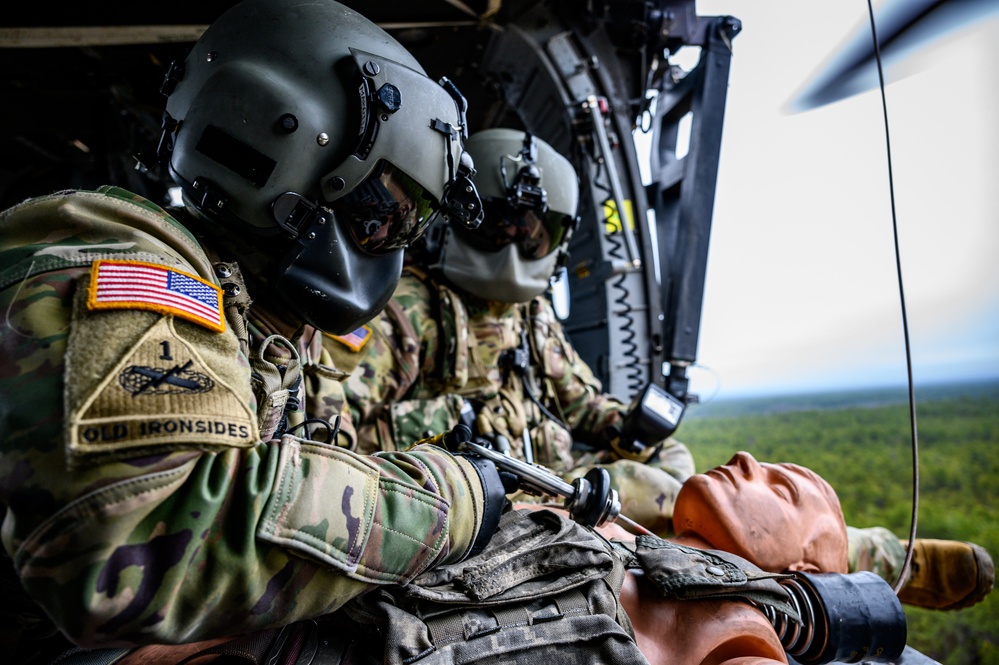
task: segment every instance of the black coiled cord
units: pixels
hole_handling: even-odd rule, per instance
[[[907,632],[905,615],[892,587],[873,572],[864,571],[850,574],[826,573],[795,573],[794,577],[781,581],[781,586],[789,593],[791,602],[802,619],[800,623],[790,620],[787,616],[768,607],[760,608],[773,626],[787,654],[801,665],[816,665],[835,662],[889,662],[897,659],[905,647]]]
[[[635,329],[636,323],[629,300],[630,292],[626,285],[627,273],[622,273],[610,284],[617,295],[612,299],[613,312],[622,318],[622,323],[617,329],[624,335],[620,342],[624,357],[631,360],[627,370],[627,385],[631,395],[639,392],[645,384],[640,367],[640,358]],[[610,247],[607,255],[624,263],[625,258],[622,254],[622,243],[620,237],[613,233],[605,232],[604,236]],[[609,196],[611,192],[610,188],[598,182],[594,176],[593,186]],[[619,210],[618,214],[621,226],[621,234],[625,233],[626,215],[625,210]],[[605,230],[609,218],[604,218],[603,223]]]

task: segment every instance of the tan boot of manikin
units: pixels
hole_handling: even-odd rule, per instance
[[[985,549],[972,543],[944,540],[916,539],[910,577],[898,596],[902,603],[925,608],[943,610],[954,610],[969,607],[983,600],[993,588],[995,571],[993,561]],[[902,541],[903,546],[907,546],[907,541]]]

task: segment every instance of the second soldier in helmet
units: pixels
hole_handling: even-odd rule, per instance
[[[466,147],[476,166],[475,183],[483,200],[484,222],[473,232],[459,225],[437,225],[408,252],[408,263],[392,301],[376,324],[364,349],[353,351],[334,344],[334,355],[345,364],[361,364],[345,385],[359,444],[392,451],[428,434],[443,432],[457,423],[462,407],[475,409],[477,430],[519,458],[544,465],[568,478],[584,474],[593,463],[605,466],[621,496],[623,513],[656,531],[668,532],[675,493],[695,469],[689,450],[677,440],[648,441],[642,454],[633,454],[617,444],[617,426],[629,406],[606,392],[573,348],[545,294],[564,256],[575,224],[580,187],[574,166],[545,142],[523,131],[496,127],[472,134]],[[573,442],[597,450],[583,456]]]

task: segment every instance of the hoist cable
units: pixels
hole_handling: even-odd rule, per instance
[[[888,115],[882,62],[877,34],[872,0],[867,0],[874,51],[878,73],[884,123],[887,162],[896,266],[905,351],[910,419],[912,462],[912,505],[908,543],[904,562],[892,587],[897,594],[903,586],[912,562],[918,519],[919,481],[918,443],[914,389],[910,343],[901,265],[893,179]]]

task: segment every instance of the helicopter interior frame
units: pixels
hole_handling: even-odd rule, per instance
[[[463,0],[340,0],[382,26],[414,54],[432,78],[449,77],[468,99],[469,131],[501,126],[527,129],[571,159],[581,179],[580,224],[571,241],[563,279],[570,297],[564,324],[574,347],[610,392],[628,400],[649,383],[657,383],[682,403],[697,401],[688,389],[687,369],[695,363],[733,40],[742,27],[734,16],[698,16],[694,0]],[[0,209],[60,189],[120,185],[157,202],[165,202],[172,184],[154,171],[136,170],[135,156],[154,150],[159,139],[163,100],[158,87],[172,59],[182,59],[198,36],[233,0],[180,0],[169,5],[111,1],[96,9],[72,4],[55,12],[40,3],[19,6],[0,17],[0,95]],[[688,71],[670,63],[670,57],[686,46],[701,50],[697,64]],[[650,133],[647,174],[632,134],[636,129]],[[906,663],[933,662],[907,648]]]
[[[469,131],[500,125],[527,129],[571,158],[581,180],[580,225],[571,242],[565,278],[572,301],[564,324],[578,351],[611,393],[630,399],[648,382],[661,384],[680,401],[688,401],[686,369],[695,359],[732,39],[741,28],[736,18],[697,16],[694,0],[617,0],[600,4],[589,0],[471,0],[386,1],[375,3],[348,0],[344,2],[374,20],[412,51],[432,77],[448,76],[469,100]],[[0,203],[4,208],[28,197],[65,188],[117,184],[162,202],[170,185],[154,172],[136,171],[135,156],[153,149],[158,138],[162,100],[157,88],[171,60],[182,58],[202,29],[233,2],[211,0],[162,6],[112,2],[98,12],[71,7],[54,15],[40,7],[22,6],[0,24],[0,88],[7,103],[1,106]],[[639,125],[652,133],[651,176],[645,185],[632,132]],[[669,64],[669,55],[686,45],[701,48],[700,63],[689,73]],[[676,152],[681,123],[689,121],[689,150],[681,157]]]

